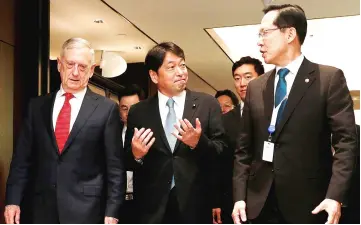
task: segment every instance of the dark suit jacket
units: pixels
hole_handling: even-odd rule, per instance
[[[209,95],[187,90],[183,117],[188,119],[195,128],[195,119],[199,118],[202,128],[202,133],[197,146],[193,150],[181,142],[177,141],[173,155],[168,144],[161,120],[158,103],[158,95],[154,96],[131,107],[128,118],[128,125],[126,141],[127,156],[128,164],[134,168],[134,196],[137,207],[138,223],[161,223],[166,209],[173,173],[175,177],[175,185],[177,193],[180,211],[185,223],[212,223],[212,204],[214,183],[213,178],[215,159],[221,152],[224,144],[223,139],[224,131],[221,120],[221,111],[216,99]],[[142,165],[135,162],[131,151],[130,140],[133,135],[134,127],[141,128],[149,128],[154,132],[155,142],[145,157]]]
[[[339,69],[333,67],[316,64],[304,59],[294,81],[281,121],[271,139],[275,144],[273,163],[268,163],[262,160],[263,145],[269,136],[267,129],[270,123],[274,102],[274,89],[275,69],[249,83],[242,119],[243,125],[239,141],[239,146],[235,151],[234,201],[246,200],[248,217],[252,219],[258,216],[264,204],[273,182],[279,207],[286,221],[293,223],[317,223],[326,221],[326,214],[322,213],[318,216],[312,216],[311,211],[326,198],[334,199],[342,203],[349,185],[354,163],[356,143],[356,132],[353,105],[343,72]],[[336,152],[333,157],[331,150],[331,133]]]
[[[239,136],[239,133],[241,129],[241,116],[240,109],[241,105],[239,105],[227,113],[222,115],[222,119],[225,131],[225,139],[227,146],[222,153],[220,159],[220,168],[219,172],[220,172],[219,176],[220,188],[221,188],[220,193],[220,205],[223,212],[230,216],[233,210],[232,185],[234,154],[236,147],[236,142]]]
[[[61,155],[58,152],[52,120],[52,112],[56,92],[51,94],[33,99],[29,105],[27,117],[25,121],[14,152],[7,184],[6,197],[6,204],[20,205],[25,189],[30,189],[32,200],[33,219],[36,223],[38,213],[44,210],[47,193],[52,193],[55,188],[60,223],[96,223],[104,221],[104,216],[118,217],[120,205],[123,201],[125,176],[122,159],[123,155],[121,142],[120,119],[117,104],[106,98],[94,93],[88,89],[83,100],[82,105],[65,146]]]

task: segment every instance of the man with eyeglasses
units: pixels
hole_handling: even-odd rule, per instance
[[[233,215],[234,223],[241,223],[249,220],[254,223],[338,223],[341,213],[341,205],[344,201],[351,179],[355,157],[356,143],[356,128],[352,101],[343,72],[337,68],[313,63],[306,59],[301,52],[301,46],[305,40],[307,29],[307,20],[303,9],[297,5],[286,4],[282,5],[270,5],[263,10],[265,14],[261,23],[258,43],[262,56],[267,64],[273,64],[276,68],[266,73],[249,84],[242,116],[242,129],[236,145],[233,182],[234,206]],[[331,142],[335,150],[334,156],[331,150]]]
[[[228,147],[223,151],[220,160],[221,166],[219,171],[220,175],[220,190],[219,199],[221,208],[214,210],[215,218],[214,222],[221,223],[234,223],[231,216],[233,208],[232,187],[233,164],[234,158],[234,153],[236,146],[236,141],[239,135],[241,128],[241,119],[248,83],[260,76],[264,73],[264,68],[261,61],[255,58],[248,56],[246,56],[235,62],[232,67],[232,72],[234,83],[237,93],[241,100],[234,108],[222,116],[224,128],[225,128],[225,135]]]
[[[120,207],[124,200],[125,174],[123,162],[123,151],[121,143],[120,117],[117,104],[111,100],[92,92],[87,86],[95,68],[94,51],[88,41],[80,38],[72,38],[64,42],[57,64],[61,79],[61,84],[58,91],[30,100],[27,116],[24,123],[14,151],[7,183],[5,217],[7,224],[20,223],[51,224],[60,223],[98,223],[115,224],[118,220]],[[30,195],[26,197],[31,201],[31,221],[22,221],[20,205],[26,192]]]
[[[139,102],[144,99],[144,94],[142,89],[136,84],[131,85],[127,86],[123,89],[119,98],[120,117],[121,117],[122,124],[121,128],[122,132],[122,144],[124,148],[125,135],[127,128],[127,120],[129,111],[131,107]],[[134,207],[133,194],[133,170],[126,170],[127,179],[126,192],[124,205],[122,207],[120,213],[120,223],[126,223],[124,224],[134,223],[136,214]]]
[[[239,102],[238,98],[237,97],[231,90],[227,89],[224,90],[218,91],[217,91],[215,95],[215,97],[218,101],[221,107],[222,113],[223,114],[225,114],[234,109],[234,107],[238,106]]]

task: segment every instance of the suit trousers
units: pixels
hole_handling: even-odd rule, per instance
[[[164,215],[162,223],[165,224],[177,224],[184,223],[183,221],[182,223],[181,212],[180,214],[178,199],[177,201],[176,187],[173,187],[170,192],[166,209],[165,215]]]
[[[274,183],[273,183],[265,204],[260,213],[259,216],[252,220],[250,220],[250,223],[261,224],[285,224],[287,223],[281,213],[281,212],[278,207],[276,195],[275,190]]]

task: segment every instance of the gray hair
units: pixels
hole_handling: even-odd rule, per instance
[[[91,64],[93,65],[95,62],[95,58],[94,49],[92,49],[90,42],[87,41],[87,40],[80,38],[71,38],[67,40],[66,40],[62,46],[60,56],[63,57],[66,50],[76,48],[88,48],[91,55]]]

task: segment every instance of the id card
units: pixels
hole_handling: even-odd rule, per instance
[[[266,141],[264,141],[263,155],[262,158],[264,161],[272,162],[273,161],[274,147],[274,143]]]

